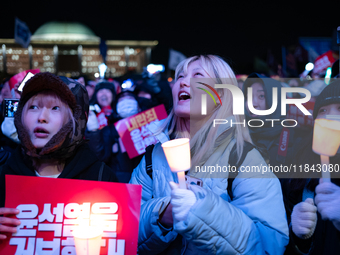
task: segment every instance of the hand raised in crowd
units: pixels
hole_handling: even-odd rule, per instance
[[[92,111],[89,111],[89,114],[87,124],[87,129],[90,131],[95,131],[99,129],[99,125],[96,114]]]
[[[321,178],[320,180],[320,184],[316,187],[315,193],[316,192],[315,202],[318,210],[321,215],[323,220],[328,220],[332,221],[335,227],[340,231],[340,187],[335,184],[331,182],[323,182]]]
[[[293,231],[296,236],[302,239],[306,239],[310,238],[313,234],[316,226],[317,220],[317,207],[315,206],[312,198],[307,198],[306,200],[295,205],[291,216],[292,228]]]
[[[14,208],[7,208],[1,207],[0,210],[0,239],[6,239],[7,237],[4,233],[16,233],[17,231],[16,225],[17,226],[19,226],[21,223],[18,219],[12,218],[7,217],[7,216],[20,214],[18,213],[20,212],[18,209]]]
[[[197,200],[195,195],[193,191],[186,189],[180,189],[178,184],[174,183],[175,182],[170,182],[170,186],[172,190],[171,193],[171,200],[173,216],[177,221],[183,221],[186,219],[190,209],[194,205]]]

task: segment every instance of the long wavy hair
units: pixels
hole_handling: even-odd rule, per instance
[[[192,159],[192,166],[203,165],[206,161],[213,153],[213,148],[218,138],[217,128],[212,128],[213,119],[225,119],[233,115],[232,111],[233,99],[231,92],[226,89],[216,89],[220,96],[223,106],[219,104],[215,107],[212,113],[207,117],[207,121],[202,125],[197,133],[192,137],[190,137],[190,127],[188,127],[186,119],[176,116],[173,108],[168,117],[161,127],[162,132],[167,129],[168,133],[171,138],[191,138],[190,143]],[[213,55],[198,55],[186,59],[179,63],[175,72],[175,81],[177,81],[180,73],[186,73],[189,65],[193,62],[200,61],[200,63],[205,72],[214,80],[215,84],[228,84],[238,86],[237,80],[233,71],[231,68],[221,57]],[[252,141],[247,126],[240,125],[236,125],[235,130],[235,135],[237,148],[238,160],[239,160],[242,154],[244,141],[252,143]],[[242,122],[246,119],[241,115],[234,115],[236,122]]]

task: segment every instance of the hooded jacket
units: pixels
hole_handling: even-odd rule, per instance
[[[91,105],[98,104],[97,98],[97,94],[99,90],[103,89],[107,89],[111,91],[112,93],[113,99],[111,103],[111,106],[113,110],[116,100],[115,101],[116,93],[116,92],[114,84],[110,82],[106,81],[101,81],[96,85],[94,94],[93,95],[90,102]]]
[[[282,188],[289,226],[290,234],[289,244],[285,254],[289,255],[294,254],[301,254],[302,250],[306,254],[328,254],[339,254],[340,246],[340,231],[336,229],[331,220],[324,220],[319,212],[317,212],[317,221],[315,230],[312,236],[308,239],[300,239],[292,232],[291,216],[294,206],[302,201],[304,201],[309,197],[314,199],[316,194],[315,190],[322,176],[321,172],[317,170],[321,163],[320,155],[313,151],[313,131],[305,137],[302,143],[298,143],[294,149],[294,156],[291,162],[293,165],[306,167],[307,165],[313,170],[315,166],[316,171],[311,171],[304,174],[305,179],[300,179],[296,177],[293,179],[285,179],[281,180]],[[320,108],[332,104],[340,103],[340,81],[334,81],[325,88],[316,99],[313,114],[316,119]],[[338,186],[340,186],[339,172],[334,170],[340,166],[340,147],[337,153],[329,159],[330,166],[333,166],[334,171],[331,171],[331,181]]]
[[[89,101],[87,92],[84,86],[70,78],[64,77],[59,77],[47,72],[45,73],[39,73],[27,81],[24,87],[15,116],[14,122],[23,148],[27,154],[34,158],[45,159],[51,158],[54,159],[65,159],[72,156],[75,148],[84,142],[84,137],[89,109]],[[60,98],[66,102],[73,112],[74,128],[72,120],[65,124],[46,144],[42,149],[37,150],[33,145],[26,129],[22,123],[22,113],[25,103],[33,96],[46,90],[50,90],[57,94]]]
[[[59,77],[49,73],[40,73],[28,80],[24,88],[15,117],[15,123],[21,143],[21,144],[2,167],[0,171],[0,206],[4,206],[5,194],[5,175],[10,174],[15,175],[36,176],[34,167],[32,163],[34,158],[39,159],[45,159],[64,160],[65,164],[64,168],[58,178],[94,180],[117,181],[115,174],[111,169],[104,165],[103,172],[99,173],[102,164],[93,154],[84,140],[84,136],[89,108],[89,104],[87,92],[84,86],[74,80],[64,77]],[[74,130],[72,120],[71,120],[62,127],[45,145],[42,149],[36,149],[32,143],[27,130],[22,123],[21,117],[25,103],[33,96],[45,90],[52,90],[64,100],[72,110],[73,118],[75,123]]]
[[[89,138],[89,144],[90,148],[94,151],[97,157],[115,170],[118,180],[123,183],[128,183],[131,177],[131,174],[133,170],[139,163],[142,157],[142,155],[137,156],[131,159],[128,156],[127,152],[122,150],[119,140],[119,135],[114,124],[113,123],[106,126],[101,129],[93,131],[87,131],[85,135],[88,140]],[[137,98],[135,94],[129,91],[123,91],[116,96],[116,103],[122,97],[126,95],[131,96],[135,98],[138,103]],[[118,114],[115,106],[113,110],[113,114],[115,117],[115,121],[120,121],[118,120],[124,119]]]
[[[94,94],[93,94],[91,99],[90,101],[90,105],[93,105],[98,104],[101,108],[103,107],[99,105],[97,98],[97,94],[99,90],[103,89],[107,89],[111,91],[112,95],[112,101],[110,106],[112,110],[112,113],[108,116],[106,116],[108,120],[109,123],[107,124],[112,124],[117,121],[117,115],[115,111],[116,101],[117,100],[116,97],[117,96],[116,91],[115,85],[113,83],[106,81],[101,81],[96,85]]]
[[[175,223],[173,228],[167,229],[159,223],[159,216],[170,202],[171,196],[171,189],[168,181],[178,182],[176,173],[171,172],[160,143],[153,148],[152,156],[153,180],[147,175],[145,164],[145,156],[133,172],[130,184],[142,184],[142,203],[139,229],[138,250],[139,254],[264,254],[283,254],[285,247],[288,243],[288,227],[286,219],[281,190],[279,181],[271,172],[263,175],[256,173],[239,173],[232,183],[233,200],[229,196],[227,190],[228,178],[212,178],[207,172],[203,181],[203,188],[196,186],[191,186],[191,190],[195,193],[197,201],[190,210],[186,220]],[[235,143],[234,137],[230,142],[229,132],[225,132],[230,126],[220,124],[221,129],[218,136],[219,145],[203,166],[207,167],[212,165],[227,166],[231,150]],[[258,150],[254,149],[249,152],[239,169],[244,169],[248,166],[253,167],[267,166]]]
[[[294,136],[294,128],[288,128],[289,133],[288,140],[289,138],[287,153],[286,157],[280,157],[278,154],[279,145],[281,133],[283,132],[283,127],[280,123],[287,117],[281,114],[281,90],[282,86],[280,82],[275,80],[271,78],[266,77],[257,73],[251,73],[245,81],[243,85],[243,91],[245,98],[245,107],[248,102],[248,88],[253,84],[257,82],[262,83],[265,94],[266,104],[266,109],[270,109],[273,104],[273,88],[277,88],[277,105],[276,109],[273,113],[269,115],[259,116],[254,117],[249,114],[248,110],[245,111],[245,116],[247,122],[252,119],[258,119],[262,121],[264,125],[260,127],[255,127],[249,126],[251,137],[257,146],[264,148],[268,151],[270,160],[269,161],[269,165],[280,166],[281,164],[285,164],[291,155],[291,147],[293,146]],[[260,125],[254,122],[252,125]],[[267,121],[272,119],[276,121]],[[286,111],[288,113],[288,105]]]

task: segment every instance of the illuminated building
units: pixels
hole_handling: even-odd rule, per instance
[[[30,46],[26,49],[20,45],[15,43],[14,39],[0,39],[1,48],[0,49],[0,71],[15,74],[25,70],[38,68],[43,72],[48,71],[60,75],[75,77],[83,75],[87,75],[90,79],[94,79],[94,74],[98,72],[98,65],[103,62],[99,47],[100,43],[100,38],[95,35],[90,29],[81,23],[73,22],[57,22],[53,21],[45,24],[38,28],[31,38]],[[106,64],[108,68],[106,72],[106,77],[114,77],[123,75],[128,70],[135,70],[142,73],[143,67],[150,63],[151,49],[159,43],[156,41],[130,41],[106,40],[107,49]]]

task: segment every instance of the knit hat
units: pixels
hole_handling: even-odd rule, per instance
[[[111,105],[111,107],[114,106],[115,103],[116,89],[114,84],[110,82],[106,81],[100,81],[96,86],[95,91],[91,99],[91,105],[98,104],[97,99],[97,94],[99,90],[104,89],[108,89],[112,92],[113,98]]]
[[[315,120],[317,116],[320,108],[327,105],[332,104],[340,103],[340,79],[336,79],[336,80],[324,88],[323,90],[316,99],[313,112],[313,117]]]
[[[15,114],[15,125],[17,129],[19,138],[25,153],[32,157],[43,159],[49,158],[58,159],[65,159],[73,155],[75,148],[79,145],[84,142],[83,138],[85,133],[87,118],[89,110],[89,98],[85,87],[79,83],[67,77],[59,77],[47,72],[45,73],[39,73],[27,81],[23,89],[17,112]],[[66,102],[72,111],[74,122],[72,119],[62,127],[46,144],[41,150],[37,150],[33,145],[26,129],[22,124],[22,110],[27,101],[33,96],[44,91],[52,91],[65,102]],[[75,121],[75,128],[72,126]]]

